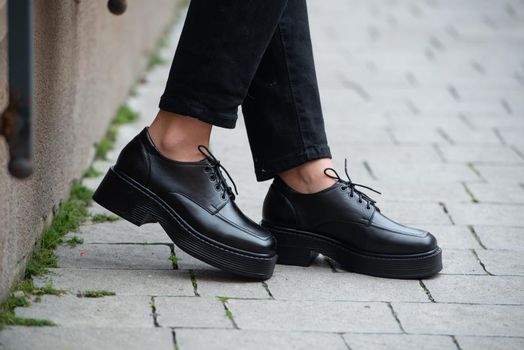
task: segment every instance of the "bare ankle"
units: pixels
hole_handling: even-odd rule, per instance
[[[160,110],[155,119],[149,128],[149,133],[155,145],[162,154],[171,159],[179,161],[197,161],[203,159],[203,155],[197,149],[198,145],[204,145],[208,147],[212,126],[193,117],[181,115]]]
[[[320,159],[309,161],[294,168],[285,171],[279,174],[279,177],[289,186],[295,190],[302,193],[314,193],[320,191],[329,187],[335,183],[335,180],[329,177],[324,174],[324,169],[333,167],[331,159],[327,158]]]

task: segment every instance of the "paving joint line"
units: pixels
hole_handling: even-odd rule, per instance
[[[456,346],[457,350],[462,350],[461,346],[460,345],[457,340],[455,335],[450,335],[451,339],[455,346]]]
[[[506,141],[500,132],[500,131],[497,127],[493,127],[492,129],[495,135],[499,140],[502,143],[500,144],[506,145],[507,143]]]
[[[387,302],[387,304],[392,314],[392,315],[396,321],[402,333],[405,334],[407,333],[401,323],[397,313],[396,312],[393,307],[391,303],[392,302]]]
[[[160,327],[159,323],[158,322],[158,317],[157,310],[155,302],[155,296],[151,296],[150,303],[152,312],[151,315],[153,319],[153,323],[155,327],[156,328]]]
[[[461,182],[466,193],[470,196],[472,203],[479,203],[478,199],[476,198],[474,194],[471,190],[467,185],[466,182]]]
[[[197,297],[200,297],[200,295],[198,292],[198,285],[196,275],[195,273],[191,268],[188,272],[190,277],[193,288],[194,295]]]
[[[439,127],[437,128],[436,129],[437,133],[447,142],[451,145],[455,145],[455,143],[453,139],[440,127]]]
[[[179,348],[178,341],[177,341],[175,328],[172,328],[172,339],[174,347],[174,350],[179,350]]]
[[[435,303],[437,303],[436,302],[430,291],[427,287],[422,280],[419,280],[419,283],[422,288],[424,291],[426,295],[430,301],[430,302]]]
[[[263,281],[261,282],[263,287],[268,294],[270,298],[271,299],[275,299],[272,293],[269,288],[268,284],[265,282],[267,281]]]
[[[340,332],[341,333],[338,333],[347,349],[348,350],[352,350],[351,346],[349,345],[344,337],[344,333]]]
[[[468,118],[464,113],[458,113],[457,116],[468,128],[472,130],[476,130],[476,128],[475,126]]]
[[[446,206],[444,202],[438,202],[438,203],[443,211],[446,215],[450,221],[452,225],[455,225],[455,223]]]
[[[486,273],[491,276],[493,276],[493,274],[487,270],[485,264],[483,263],[475,250],[476,249],[471,249],[472,254],[474,255],[478,262]]]
[[[484,245],[475,229],[474,229],[473,225],[467,225],[469,231],[473,237],[481,247],[485,250],[488,248]]]
[[[230,320],[232,324],[234,329],[240,329],[234,318],[233,314],[227,305],[227,302],[229,298],[219,298],[219,299],[222,304],[224,308],[226,317]]]
[[[374,173],[371,167],[367,161],[363,161],[363,165],[366,170],[370,176],[373,180],[377,180],[377,178]]]
[[[448,163],[448,162],[439,146],[439,144],[437,143],[432,143],[432,146],[435,151],[437,155],[442,161],[444,163]]]

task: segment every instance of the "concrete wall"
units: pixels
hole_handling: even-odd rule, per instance
[[[0,136],[0,302],[5,297],[14,280],[21,275],[45,223],[49,221],[61,200],[66,197],[72,180],[80,177],[94,155],[93,145],[101,138],[109,122],[131,87],[145,67],[147,60],[158,39],[174,15],[179,2],[175,0],[128,0],[128,10],[123,16],[114,16],[107,11],[106,0],[35,0],[36,99],[37,113],[35,124],[34,160],[35,172],[28,180],[15,180],[6,171],[8,152],[4,138]],[[0,113],[7,105],[7,73],[6,0],[0,0]]]

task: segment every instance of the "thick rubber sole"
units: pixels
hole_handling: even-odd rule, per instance
[[[151,191],[124,174],[117,172],[112,166],[93,195],[94,201],[117,215],[138,226],[148,223],[158,222],[176,245],[184,251],[194,257],[211,265],[234,274],[255,279],[264,280],[271,277],[277,258],[276,254],[269,256],[243,251],[215,241],[194,229],[159,197]]]
[[[309,266],[319,253],[329,257],[337,262],[350,271],[374,276],[401,279],[417,279],[429,277],[438,273],[442,268],[442,262],[441,249],[439,248],[423,253],[408,255],[397,255],[375,254],[356,250],[335,240],[314,233],[277,226],[262,221],[261,225],[272,232],[276,239],[277,246],[278,264],[302,266]]]

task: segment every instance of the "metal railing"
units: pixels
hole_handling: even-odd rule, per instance
[[[4,135],[9,147],[9,154],[8,169],[10,174],[17,178],[26,178],[33,173],[33,163],[32,159],[33,149],[33,121],[35,113],[34,66],[34,55],[33,0],[8,0],[8,21],[9,103],[8,107],[0,117],[0,134]],[[107,5],[110,12],[116,15],[120,15],[124,13],[127,7],[127,0],[109,0]]]

